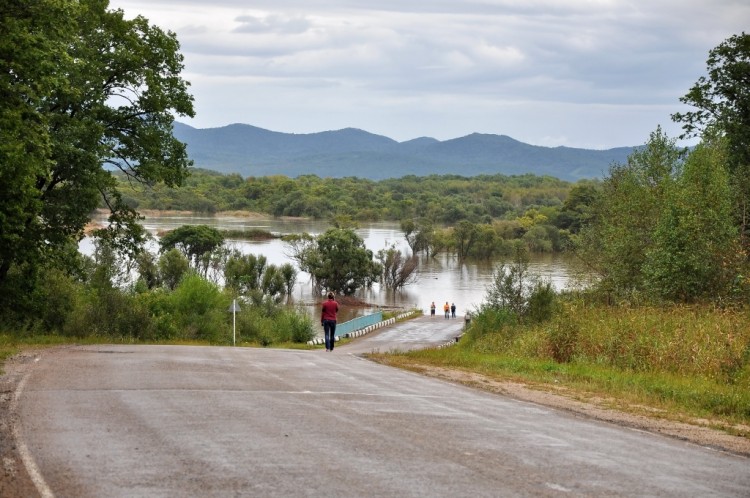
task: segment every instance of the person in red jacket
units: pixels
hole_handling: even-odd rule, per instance
[[[335,340],[335,333],[337,317],[337,313],[339,309],[339,304],[335,301],[333,292],[329,292],[327,301],[322,304],[321,324],[324,328],[324,334],[326,349],[326,351],[333,351]]]

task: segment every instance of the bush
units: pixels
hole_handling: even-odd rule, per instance
[[[256,343],[262,346],[287,342],[304,343],[312,339],[315,334],[313,329],[312,320],[307,314],[286,306],[277,305],[271,310],[266,306],[249,306],[237,315],[237,326],[238,342]]]
[[[229,297],[221,293],[216,285],[193,273],[184,278],[171,295],[171,299],[174,312],[174,322],[178,331],[178,337],[185,339],[192,339],[205,340],[213,343],[227,343],[229,331],[226,324],[228,315],[226,311],[229,307],[230,301]]]
[[[524,314],[524,318],[532,322],[542,322],[551,319],[554,313],[557,295],[550,282],[546,282],[536,281],[532,289],[531,293],[527,300],[526,309]]]
[[[33,296],[35,315],[40,319],[42,330],[46,332],[58,332],[62,330],[78,306],[82,296],[82,286],[76,282],[69,276],[57,269],[49,269],[40,275],[39,284],[35,289]]]

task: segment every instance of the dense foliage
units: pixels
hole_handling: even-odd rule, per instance
[[[351,295],[362,287],[367,287],[380,279],[382,267],[374,261],[372,251],[366,248],[363,239],[352,229],[332,228],[316,237],[305,234],[284,238],[291,252],[291,256],[297,263],[300,269],[310,274],[316,287],[321,290],[346,295]]]
[[[350,228],[360,221],[394,220],[400,222],[414,254],[421,252],[430,256],[445,251],[461,257],[489,259],[510,253],[510,241],[522,240],[532,252],[549,252],[566,250],[570,234],[577,233],[590,217],[590,207],[599,184],[596,180],[572,184],[549,177],[492,175],[468,178],[454,175],[446,176],[412,177],[376,181],[351,177],[342,179],[305,176],[294,179],[281,176],[242,179],[239,175],[227,175],[196,169],[180,189],[163,187],[147,188],[122,181],[120,187],[126,202],[139,209],[182,210],[209,212],[246,210],[281,216],[300,216],[329,219],[336,228]]]
[[[418,177],[413,176],[377,181],[353,177],[341,178],[325,178],[309,175],[292,178],[280,176],[242,178],[238,173],[228,175],[202,170],[194,170],[181,189],[161,187],[151,189],[121,181],[120,189],[128,203],[139,209],[184,210],[211,213],[221,211],[244,210],[265,213],[276,216],[295,216],[329,219],[337,215],[346,215],[361,221],[396,220],[424,218],[439,224],[451,225],[462,220],[487,223],[494,219],[511,219],[521,216],[530,208],[561,207],[571,188],[571,183],[549,177],[527,175],[511,176],[499,175],[468,177],[453,175]]]
[[[126,21],[121,11],[107,10],[107,0],[9,0],[0,4],[0,186],[0,296],[30,298],[29,291],[16,287],[17,278],[32,288],[42,268],[60,268],[69,273],[75,265],[75,248],[93,209],[102,203],[112,211],[111,224],[102,235],[127,247],[129,239],[133,250],[143,239],[143,230],[136,222],[137,214],[121,202],[116,180],[104,165],[119,169],[134,182],[179,184],[190,164],[184,146],[171,135],[174,115],[193,116],[192,99],[180,74],[183,60],[174,34],[162,31],[141,17]],[[5,300],[0,306],[19,305]]]
[[[123,202],[113,171],[132,185],[180,185],[190,165],[184,145],[172,136],[174,117],[194,115],[187,82],[181,77],[184,62],[175,35],[150,24],[142,16],[127,21],[120,10],[108,10],[108,0],[10,0],[0,3],[0,328],[18,335],[56,333],[72,337],[94,336],[120,340],[197,340],[218,343],[228,342],[227,307],[239,289],[222,289],[214,282],[230,256],[220,251],[222,236],[202,228],[182,230],[165,238],[161,257],[144,250],[147,236],[131,206]],[[295,272],[267,267],[260,287],[269,291],[246,297],[255,302],[238,316],[240,340],[262,343],[309,339],[313,328],[304,315],[277,303],[279,288],[286,290]],[[98,206],[109,209],[111,225],[96,233],[97,247],[93,259],[79,255],[77,245],[93,210]],[[243,280],[241,273],[235,266],[233,276]]]
[[[586,293],[555,295],[526,276],[522,257],[498,268],[484,302],[477,311],[466,339],[452,354],[415,354],[466,368],[495,365],[502,374],[521,372],[534,380],[552,375],[555,380],[628,396],[630,391],[639,391],[638,399],[660,406],[678,406],[700,416],[722,416],[731,421],[750,419],[750,339],[747,310],[750,293],[747,254],[748,151],[750,95],[750,37],[744,34],[730,38],[709,53],[709,77],[702,77],[682,101],[694,105],[698,110],[674,116],[685,124],[686,134],[700,134],[701,142],[690,150],[680,148],[658,127],[643,148],[632,153],[625,164],[614,164],[598,189],[578,185],[566,201],[569,213],[579,214],[567,227],[582,223],[573,233],[575,248],[599,279]],[[408,233],[419,233],[417,226],[406,226]]]

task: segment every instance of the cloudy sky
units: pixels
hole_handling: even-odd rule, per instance
[[[704,72],[708,51],[730,36],[750,28],[750,2],[744,0],[172,0],[110,0],[110,8],[121,8],[128,18],[142,15],[158,26],[176,33],[185,57],[185,78],[191,82],[197,116],[180,121],[202,129],[241,122],[280,132],[307,133],[353,127],[402,141],[427,135],[442,140],[460,137],[474,132],[502,134],[536,145],[605,148],[643,144],[659,124],[671,136],[679,136],[680,126],[671,122],[670,114],[684,109],[678,100]]]

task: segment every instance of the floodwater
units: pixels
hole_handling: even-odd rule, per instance
[[[441,254],[434,258],[421,257],[417,281],[396,292],[381,288],[376,284],[370,289],[361,290],[356,296],[373,305],[408,309],[417,308],[429,313],[430,303],[434,301],[440,316],[444,302],[455,303],[458,316],[462,317],[468,311],[474,310],[485,298],[487,286],[491,283],[493,271],[503,260],[459,262],[455,256]],[[322,234],[330,225],[326,222],[305,220],[271,219],[259,219],[237,216],[198,216],[161,215],[146,217],[142,224],[152,235],[187,224],[204,224],[220,229],[244,230],[261,229],[280,234],[297,234],[306,232],[312,235]],[[552,283],[553,287],[559,290],[572,287],[574,279],[574,261],[570,256],[555,254],[532,255],[529,267],[530,273]],[[364,223],[356,231],[362,237],[367,248],[374,252],[394,245],[404,253],[411,252],[397,222],[379,222],[375,223]],[[278,239],[264,241],[228,240],[225,245],[238,249],[242,252],[265,256],[269,264],[296,263],[287,255],[289,251],[284,242]],[[293,301],[316,309],[321,297],[314,295],[309,274],[300,271],[292,297]],[[341,321],[369,312],[370,308],[344,311]],[[84,239],[81,243],[81,251],[89,254],[93,252],[91,239]],[[92,220],[101,224],[106,224],[106,216]],[[154,243],[152,250],[156,251],[158,246]]]

